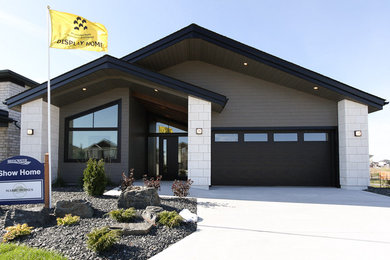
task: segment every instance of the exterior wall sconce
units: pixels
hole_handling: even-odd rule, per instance
[[[27,135],[33,135],[34,133],[34,129],[27,129]]]
[[[354,132],[354,136],[357,137],[361,137],[362,135],[362,131],[360,130],[355,130]]]
[[[203,131],[203,129],[201,128],[196,128],[196,134],[198,135],[202,135]]]

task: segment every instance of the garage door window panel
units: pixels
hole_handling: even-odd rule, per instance
[[[304,141],[307,142],[324,142],[328,141],[328,134],[326,133],[304,133]]]
[[[268,142],[268,134],[266,133],[245,133],[244,136],[244,142]]]
[[[298,140],[298,134],[296,133],[274,133],[273,138],[275,143],[276,142],[297,142]]]
[[[236,133],[231,133],[227,134],[223,133],[216,133],[215,136],[215,142],[238,142],[238,134]]]

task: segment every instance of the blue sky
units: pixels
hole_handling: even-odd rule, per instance
[[[119,58],[192,23],[194,23],[274,55],[383,98],[390,100],[390,1],[329,0],[287,1],[224,1],[220,0],[174,1],[86,1],[27,1],[18,1],[0,0],[0,69],[9,69],[42,83],[47,77],[47,5],[56,10],[77,14],[90,20],[104,24],[109,32],[109,54]],[[376,159],[390,159],[390,106],[386,106],[384,110],[369,115],[369,128],[370,154],[374,154]],[[65,50],[51,49],[51,68],[52,76],[56,76],[99,57],[105,54],[76,50]]]

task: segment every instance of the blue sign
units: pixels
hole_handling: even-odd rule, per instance
[[[44,203],[44,165],[34,158],[26,156],[15,156],[5,160],[0,163],[0,205],[21,204],[27,204]]]

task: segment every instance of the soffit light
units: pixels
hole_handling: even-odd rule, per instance
[[[318,86],[314,86],[313,88],[314,90],[318,90],[320,88]]]
[[[88,89],[84,87],[83,89],[82,87],[82,91],[86,91]]]
[[[246,66],[249,64],[246,62],[244,62],[243,65]]]
[[[158,89],[154,89],[154,92],[158,92],[159,90]]]

